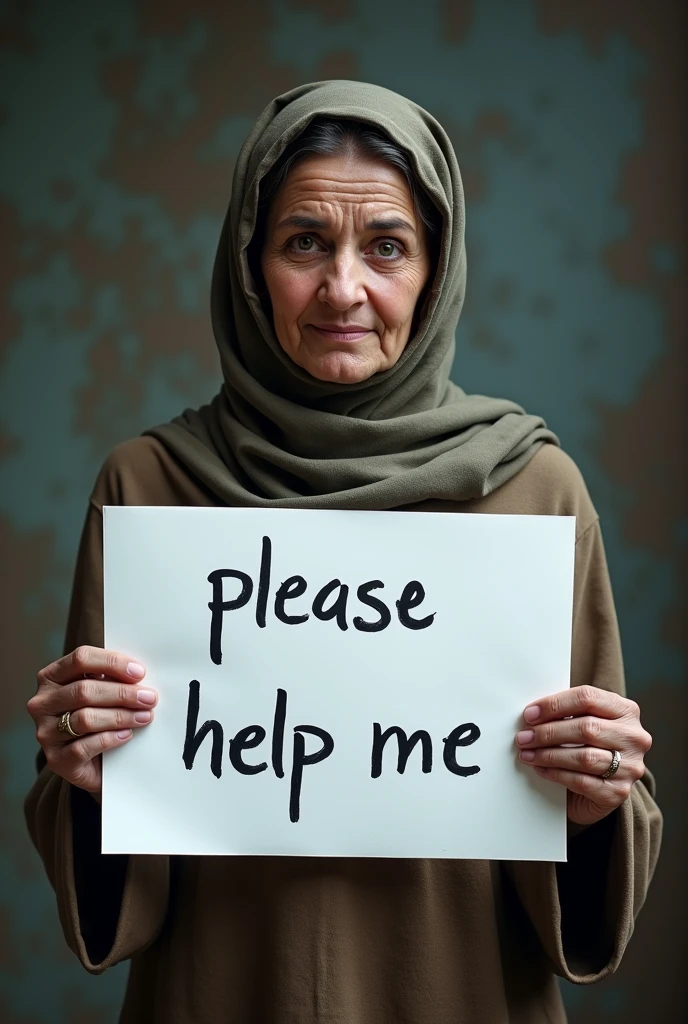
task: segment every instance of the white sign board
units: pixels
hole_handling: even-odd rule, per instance
[[[566,856],[565,791],[519,763],[514,741],[526,703],[569,686],[574,544],[574,518],[475,514],[189,508],[105,507],[105,646],[135,657],[147,667],[146,681],[160,693],[154,722],[104,759],[103,851],[107,853],[368,856],[564,860]]]

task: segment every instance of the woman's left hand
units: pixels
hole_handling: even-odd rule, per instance
[[[605,817],[627,799],[633,784],[644,775],[644,756],[651,747],[652,737],[641,725],[639,707],[635,702],[609,691],[586,685],[574,687],[534,702],[524,710],[525,728],[515,736],[521,762],[532,766],[539,775],[565,786],[568,791],[568,818],[581,825],[589,825]],[[620,756],[620,764],[615,773],[607,778],[602,778],[610,768],[615,750]]]

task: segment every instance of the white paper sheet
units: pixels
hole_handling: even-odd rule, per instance
[[[462,514],[135,507],[105,507],[105,646],[131,655],[148,667],[145,681],[160,693],[154,722],[104,759],[103,852],[130,853],[438,857],[557,861],[566,859],[565,791],[519,763],[514,738],[526,703],[569,686],[575,518]],[[321,588],[335,578],[349,587],[344,630],[334,618],[323,621],[314,614],[313,602]],[[357,599],[357,589],[368,580],[385,584],[365,592],[388,607],[390,623],[378,632],[356,629],[355,617],[376,623],[381,613]],[[411,580],[423,584],[425,599],[404,612],[413,621],[435,614],[430,624],[416,629],[402,624],[396,603]],[[281,603],[283,614],[310,616],[303,623],[287,624],[275,615],[275,599],[281,583],[296,575],[305,579],[306,592]],[[398,733],[377,744],[377,769],[373,766],[375,722],[379,736],[392,725],[410,734],[424,729],[400,774]],[[225,603],[253,592],[242,608],[211,612],[214,588]],[[190,768],[194,734],[209,719],[216,722],[198,746]],[[190,695],[197,691],[199,708],[187,738]],[[211,621],[216,616],[215,659],[221,644],[221,664],[211,658]],[[332,753],[315,763],[299,764],[329,745]],[[216,570],[238,571],[247,577],[211,577]],[[269,591],[266,585],[266,536],[270,542]],[[343,592],[336,586],[322,607],[329,607]],[[246,775],[234,765],[261,769]],[[214,742],[216,773],[210,770]]]

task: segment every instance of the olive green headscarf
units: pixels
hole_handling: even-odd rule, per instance
[[[546,441],[557,442],[539,417],[527,415],[511,401],[467,394],[448,380],[455,349],[454,335],[464,298],[466,277],[464,195],[453,147],[439,123],[418,105],[382,87],[349,81],[331,81],[301,86],[275,99],[261,114],[242,149],[235,168],[231,199],[215,261],[211,297],[212,322],[224,374],[223,389],[207,407],[188,411],[170,423],[150,430],[224,505],[308,508],[392,509],[430,499],[461,500],[489,493],[517,473]],[[425,315],[396,365],[356,385],[321,382],[293,363],[279,345],[268,312],[262,306],[248,266],[247,250],[256,226],[259,184],[287,146],[317,116],[353,119],[378,126],[408,153],[419,180],[444,218],[437,272],[427,299]]]

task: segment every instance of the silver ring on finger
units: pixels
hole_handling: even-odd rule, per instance
[[[57,728],[60,733],[66,734],[74,738],[78,738],[82,735],[74,731],[71,725],[70,719],[71,715],[71,711],[65,711],[60,717],[57,724]]]
[[[611,778],[617,771],[621,762],[621,756],[618,750],[608,751],[613,756],[607,771],[600,776],[603,780]]]

